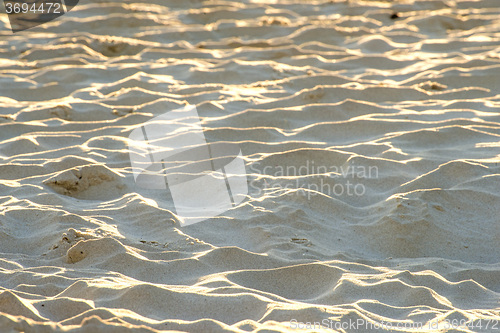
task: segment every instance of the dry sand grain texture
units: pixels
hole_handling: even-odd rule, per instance
[[[81,1],[70,13],[40,27],[14,34],[10,32],[6,15],[0,14],[0,332],[149,332],[172,331],[203,332],[308,332],[313,331],[374,332],[382,322],[400,332],[500,332],[500,52],[500,1],[292,1],[155,1],[142,2]],[[209,139],[237,142],[244,155],[250,189],[246,202],[220,216],[186,227],[180,227],[173,205],[158,192],[141,190],[135,185],[128,154],[128,134],[141,123],[187,103],[197,106]],[[482,320],[483,327],[446,329],[446,325]],[[309,322],[323,322],[325,327],[303,327]],[[411,324],[426,326],[412,331]]]

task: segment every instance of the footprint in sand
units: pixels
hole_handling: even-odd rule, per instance
[[[98,200],[118,197],[121,193],[125,186],[121,182],[122,175],[110,169],[103,165],[89,165],[85,166],[80,166],[65,170],[42,182],[58,193],[80,199]]]
[[[127,251],[124,246],[118,241],[109,237],[104,238],[84,240],[81,240],[69,249],[66,254],[66,263],[73,264],[79,262],[88,257],[90,258],[105,257],[119,253],[123,253]]]

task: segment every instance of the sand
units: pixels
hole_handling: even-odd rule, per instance
[[[500,7],[497,0],[475,1],[159,1],[147,2],[81,1],[71,12],[47,24],[13,34],[5,14],[0,17],[0,332],[322,332],[500,332],[500,316]],[[129,154],[129,134],[148,120],[185,105],[196,105],[208,140],[238,143],[248,176],[248,194],[243,202],[219,216],[183,227],[172,202],[163,191],[141,189],[134,181]]]

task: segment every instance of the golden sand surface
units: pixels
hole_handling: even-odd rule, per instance
[[[6,13],[0,15],[0,332],[455,332],[500,332],[500,4],[498,0],[330,1],[259,0],[245,1],[82,1],[67,14],[40,26],[13,34]],[[140,189],[135,182],[129,154],[130,133],[152,118],[188,104],[197,107],[207,140],[232,142],[239,145],[247,174],[249,192],[242,203],[218,216],[182,227],[173,203],[162,191]]]

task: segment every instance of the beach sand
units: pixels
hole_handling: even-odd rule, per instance
[[[188,1],[159,1],[146,2],[81,1],[71,12],[44,25],[12,34],[6,14],[0,14],[0,332],[322,332],[500,332],[500,8],[498,0],[472,1]],[[135,185],[129,153],[129,134],[144,122],[187,104],[197,106],[207,140],[238,143],[247,173],[249,192],[243,203],[212,219],[182,227],[173,203],[158,190],[144,190]]]

